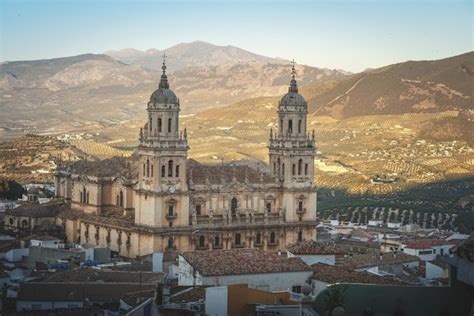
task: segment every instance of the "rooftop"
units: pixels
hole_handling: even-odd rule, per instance
[[[340,267],[325,264],[321,263],[317,263],[312,266],[314,272],[312,278],[318,280],[328,283],[332,284],[337,283],[353,283],[376,284],[386,284],[401,285],[405,283],[396,279],[392,277],[383,277],[370,274],[366,272],[362,272],[350,271]]]
[[[193,160],[188,160],[188,181],[192,180],[193,184],[204,184],[208,183],[215,184],[229,183],[235,181],[239,183],[244,183],[248,180],[248,183],[274,183],[274,179],[262,170],[257,170],[246,165],[226,164],[202,164]]]
[[[316,241],[308,240],[309,241],[298,242],[287,247],[287,251],[295,255],[343,255],[348,253],[340,248],[336,246],[332,245],[327,245]]]
[[[130,157],[115,157],[108,159],[96,161],[84,160],[80,160],[72,163],[66,166],[62,170],[70,172],[73,174],[77,174],[101,177],[117,177],[122,176],[128,179],[134,179],[138,178],[138,168],[135,157],[133,155]]]
[[[160,284],[163,278],[163,273],[145,272],[119,271],[115,271],[99,270],[91,268],[80,268],[78,269],[68,270],[56,273],[44,279],[43,282],[59,282],[63,283],[68,282],[92,282],[115,283],[144,284]]]
[[[292,272],[311,271],[311,267],[305,264],[302,259],[297,257],[291,258],[273,253],[252,249],[239,249],[235,250],[224,250],[204,251],[199,251],[183,253],[180,255],[204,276],[215,276],[248,274]]]
[[[413,240],[405,242],[406,248],[415,249],[428,249],[435,246],[452,245],[454,248],[455,244],[455,243],[450,241],[444,240],[429,239],[425,239],[421,240]]]
[[[91,302],[109,302],[116,301],[130,293],[135,292],[153,289],[153,286],[149,285],[118,283],[103,283],[99,282],[93,283],[61,283],[30,282],[21,284],[17,296],[17,300],[40,301],[84,301],[87,299]]]
[[[375,250],[366,254],[356,254],[352,256],[346,257],[344,261],[339,265],[347,269],[353,270],[359,268],[364,268],[369,267],[390,265],[397,264],[407,263],[412,262],[419,261],[419,257],[410,255],[400,252],[394,254],[390,252],[377,253]]]
[[[62,210],[66,207],[65,203],[61,200],[52,200],[43,204],[29,203],[25,203],[14,209],[7,209],[5,212],[6,215],[22,216],[29,217],[54,217]]]

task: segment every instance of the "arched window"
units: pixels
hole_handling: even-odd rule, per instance
[[[119,206],[123,207],[123,193],[124,192],[120,191],[119,196]]]
[[[303,160],[301,159],[299,159],[298,164],[298,175],[301,175],[302,174],[302,170]]]
[[[161,169],[161,177],[165,177],[166,175],[165,169],[165,165],[163,165]]]
[[[171,236],[168,240],[168,248],[171,249],[174,247],[174,242],[172,237]]]
[[[300,119],[298,122],[298,133],[301,133],[302,127],[302,122]]]
[[[171,132],[172,119],[170,117],[168,120],[168,133],[172,133]]]
[[[80,203],[81,203],[85,202],[83,200],[84,198],[83,197],[83,193],[81,190],[80,195]]]
[[[145,169],[146,171],[146,167],[144,162],[143,167],[143,176],[147,175],[146,174]]]
[[[271,244],[275,244],[276,243],[275,232],[272,231],[270,234],[270,242]]]
[[[173,161],[171,160],[169,160],[168,165],[168,177],[172,177],[173,171]]]
[[[161,132],[162,132],[162,119],[160,118],[158,118],[158,123],[157,121],[158,127],[158,131]]]
[[[151,132],[152,128],[152,119],[153,118],[149,117],[149,129]]]
[[[276,174],[280,175],[281,171],[280,169],[281,167],[280,157],[279,159],[278,157],[277,162],[278,170],[277,168],[278,173]]]
[[[237,210],[238,205],[238,201],[236,197],[233,197],[231,201],[231,211],[233,215],[235,215],[235,211]]]
[[[296,166],[294,163],[292,166],[292,175],[294,176],[296,173]]]
[[[308,164],[305,164],[305,175],[308,175]]]
[[[205,240],[204,236],[201,235],[199,238],[199,247],[201,248],[205,247]]]
[[[288,133],[291,134],[292,134],[292,120],[290,119],[288,123]]]
[[[153,170],[154,172],[153,168],[153,164],[151,164],[151,177],[153,177]]]
[[[83,199],[82,203],[87,203],[88,198],[87,194],[86,189],[87,188],[83,187],[83,192],[82,197],[83,195]]]
[[[120,206],[119,195],[116,195],[116,206]]]
[[[146,164],[146,176],[149,177],[150,173],[150,164],[149,159],[147,159]]]
[[[176,165],[176,168],[175,177],[179,177],[179,165]]]
[[[283,134],[284,126],[284,121],[282,118],[280,121],[280,133]]]

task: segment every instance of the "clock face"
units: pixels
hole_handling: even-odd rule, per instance
[[[170,193],[174,193],[176,189],[175,188],[172,184],[171,186],[169,186],[168,190]]]

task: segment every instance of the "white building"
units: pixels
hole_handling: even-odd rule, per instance
[[[308,281],[312,274],[312,269],[299,258],[289,258],[285,256],[253,249],[243,249],[239,250],[198,251],[179,254],[179,267],[178,286],[222,286],[236,284],[247,284],[251,288],[269,291],[284,291],[289,290],[294,292],[298,292],[303,284]]]
[[[417,256],[422,260],[429,261],[435,260],[437,256],[442,256],[449,255],[449,250],[456,245],[452,242],[444,240],[436,240],[426,239],[424,240],[415,240],[404,243],[404,247],[402,249],[403,252],[407,254]]]

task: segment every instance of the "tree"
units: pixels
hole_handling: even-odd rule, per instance
[[[23,187],[20,184],[13,180],[7,180],[9,181],[4,181],[0,183],[0,198],[6,199],[9,200],[15,200],[21,198],[25,191]]]

